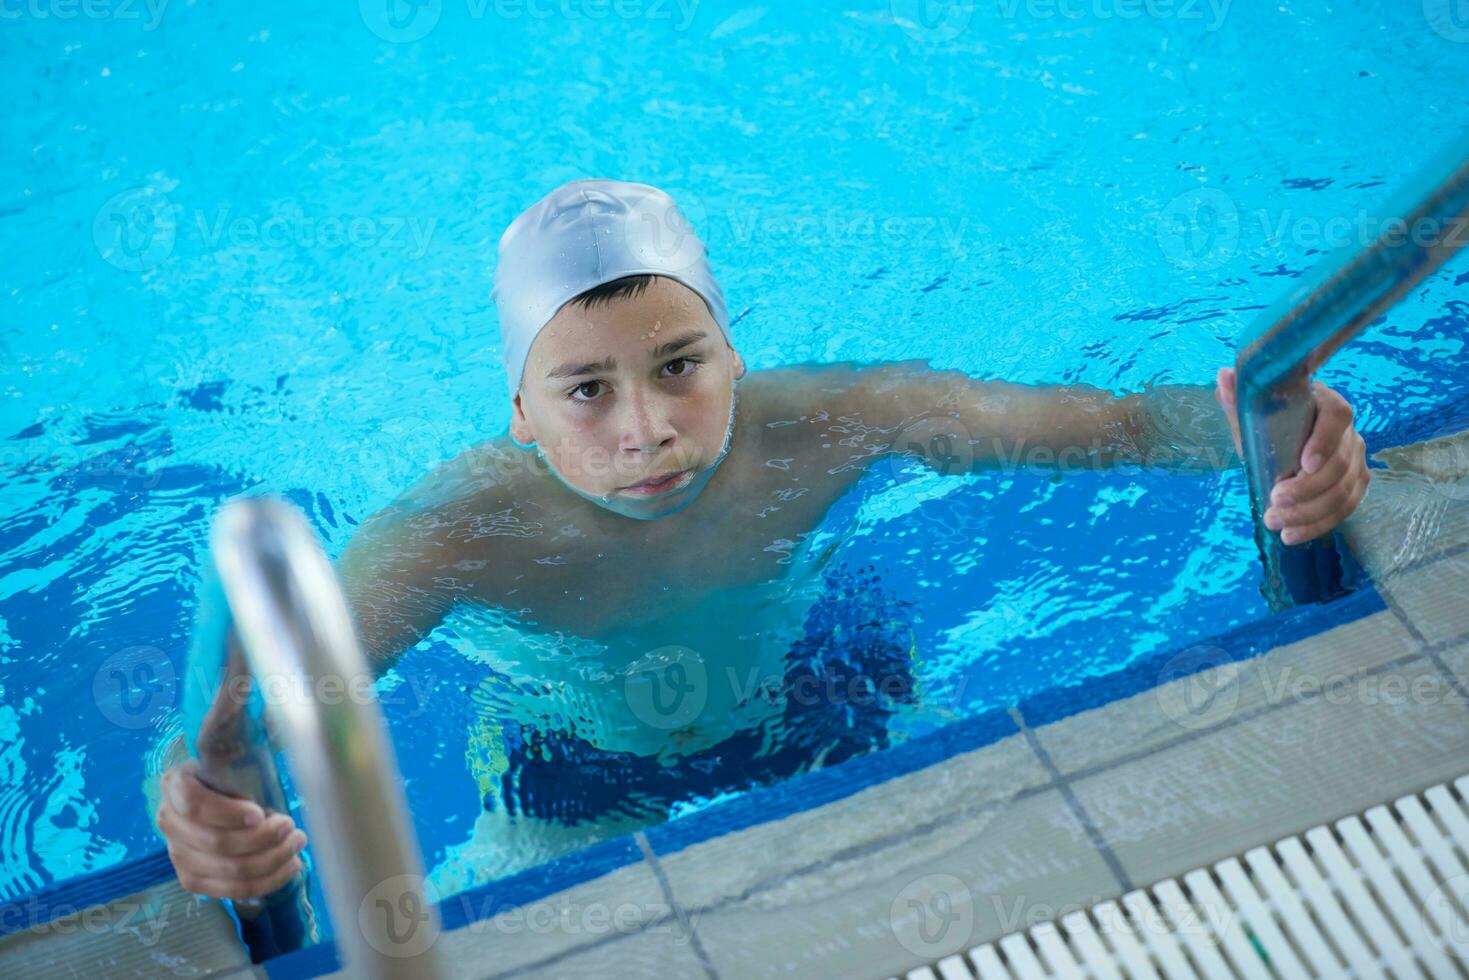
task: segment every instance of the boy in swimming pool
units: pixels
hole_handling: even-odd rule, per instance
[[[495,636],[488,618],[475,652],[521,683],[481,692],[493,715],[474,743],[496,762],[478,771],[486,806],[465,861],[482,865],[439,885],[453,888],[661,819],[678,790],[659,786],[698,778],[702,796],[852,756],[882,743],[883,711],[851,712],[829,693],[815,697],[819,710],[793,712],[795,686],[748,684],[738,678],[790,679],[789,644],[764,642],[762,619],[790,613],[765,585],[791,576],[792,549],[872,464],[906,454],[946,473],[1008,466],[1103,467],[1125,462],[1215,469],[1238,460],[1233,371],[1220,370],[1214,389],[1176,384],[1121,397],[1086,386],[1033,386],[984,381],[921,362],[806,364],[749,372],[732,342],[725,303],[700,242],[665,194],[644,185],[598,180],[567,183],[518,217],[501,240],[495,290],[512,401],[511,431],[440,466],[359,529],[338,563],[364,648],[380,673],[457,609],[500,610],[518,621]],[[305,839],[288,817],[206,789],[185,760],[165,773],[157,819],[181,883],[191,891],[228,899],[268,894],[295,874]],[[1277,484],[1266,521],[1292,543],[1326,534],[1354,511],[1370,480],[1363,443],[1344,399],[1319,384],[1317,420],[1303,452],[1303,472]],[[908,702],[901,644],[885,643],[869,663],[852,662],[850,672]],[[793,752],[769,752],[759,738],[776,721],[796,733]],[[517,648],[512,633],[556,636],[557,645]],[[508,839],[520,842],[514,862],[485,868],[503,857]]]

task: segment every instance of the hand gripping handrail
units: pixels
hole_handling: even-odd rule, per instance
[[[1249,482],[1256,537],[1266,572],[1261,591],[1276,610],[1297,603],[1325,601],[1342,591],[1342,565],[1328,537],[1289,547],[1262,523],[1276,479],[1298,472],[1301,452],[1316,417],[1310,376],[1338,349],[1469,242],[1469,138],[1462,139],[1388,205],[1378,235],[1324,263],[1257,319],[1237,359],[1237,391],[1243,454]]]
[[[432,947],[440,929],[436,908],[426,900],[421,855],[406,808],[396,761],[373,689],[373,675],[355,637],[347,604],[331,567],[306,520],[289,504],[265,498],[247,498],[227,504],[216,517],[210,539],[212,557],[191,654],[185,701],[185,729],[201,780],[222,793],[251,798],[268,810],[286,811],[286,799],[273,754],[277,734],[287,751],[322,874],[339,952],[351,976],[387,980],[441,976]],[[256,962],[318,940],[303,873],[269,897],[234,903]]]

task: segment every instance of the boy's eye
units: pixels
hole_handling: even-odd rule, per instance
[[[595,380],[581,383],[575,386],[568,392],[568,396],[571,400],[579,402],[587,402],[595,399],[598,391],[597,386],[603,383]],[[675,372],[672,376],[682,378],[691,375],[700,362],[698,358],[688,357],[681,357],[668,361],[663,368],[670,368],[676,365],[684,365],[683,369]],[[578,397],[580,393],[585,397]]]

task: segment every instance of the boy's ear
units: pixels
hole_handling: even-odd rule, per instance
[[[517,444],[527,446],[533,444],[535,440],[529,424],[521,405],[521,397],[518,392],[512,400],[512,416],[510,424],[510,431],[512,438]]]
[[[746,367],[739,353],[731,347],[731,352],[734,360],[735,370],[734,379],[737,381],[744,377],[746,371]]]

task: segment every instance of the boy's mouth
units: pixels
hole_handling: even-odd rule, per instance
[[[619,492],[626,494],[645,497],[658,495],[680,489],[688,484],[694,474],[694,469],[687,469],[668,474],[661,475],[630,486],[619,488]]]

